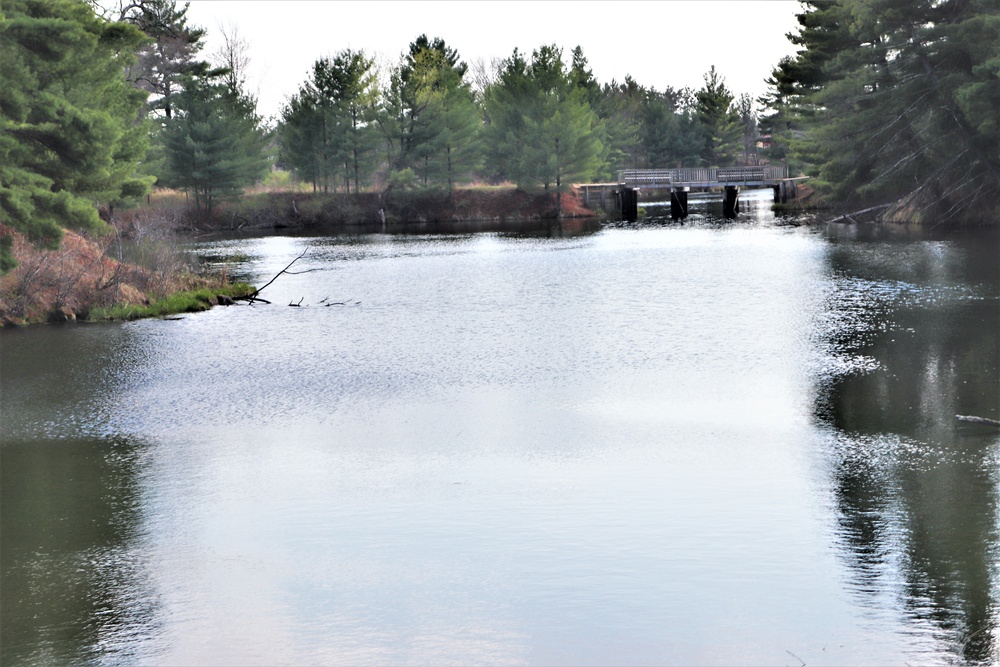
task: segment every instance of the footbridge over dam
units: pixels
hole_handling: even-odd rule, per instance
[[[583,190],[585,206],[589,203],[592,188],[600,188],[599,193],[603,204],[606,194],[606,187],[613,186],[617,206],[626,220],[635,221],[638,216],[638,199],[640,190],[664,190],[670,192],[671,216],[675,219],[686,217],[688,213],[688,193],[694,191],[720,191],[723,197],[723,212],[726,217],[735,217],[739,211],[739,193],[741,188],[773,188],[775,202],[785,202],[796,195],[795,179],[788,176],[788,168],[783,165],[761,165],[757,166],[665,169],[638,169],[622,170],[618,172],[618,182],[614,184],[591,184],[578,186]]]

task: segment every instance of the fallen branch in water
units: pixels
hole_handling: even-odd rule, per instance
[[[243,296],[233,297],[234,301],[248,301],[248,305],[254,301],[270,305],[271,303],[270,301],[257,297],[254,295]]]
[[[302,302],[304,299],[304,297],[301,297],[298,303],[290,302],[288,305],[292,307],[301,307]]]
[[[283,274],[288,272],[288,269],[304,256],[309,250],[311,246],[308,246],[283,269],[262,287],[254,291],[255,292],[249,296],[249,304],[253,304],[255,300],[264,301],[261,299],[256,299],[257,295],[264,289],[270,285],[279,277]]]
[[[963,422],[982,424],[992,426],[1000,427],[1000,420],[996,420],[992,419],[975,416],[955,415],[956,420]]]
[[[880,211],[889,208],[892,204],[884,204],[881,205],[861,210],[840,216],[829,221],[831,223],[838,223],[847,222],[858,223],[854,216],[859,216],[874,212]]]

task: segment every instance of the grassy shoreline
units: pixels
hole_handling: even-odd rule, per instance
[[[254,293],[254,288],[246,283],[232,283],[213,288],[207,288],[175,292],[147,304],[121,304],[97,308],[90,311],[86,320],[90,322],[105,321],[130,321],[140,319],[163,317],[185,313],[206,311],[217,305],[231,305],[233,300],[247,297]]]

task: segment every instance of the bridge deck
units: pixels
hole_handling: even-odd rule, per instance
[[[780,181],[789,179],[787,167],[782,165],[765,165],[742,167],[629,170],[619,170],[618,185],[632,188],[704,188],[728,186],[776,186]]]

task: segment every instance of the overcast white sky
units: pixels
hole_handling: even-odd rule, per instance
[[[714,64],[734,93],[762,94],[766,88],[764,81],[781,57],[795,52],[785,35],[796,28],[795,14],[802,11],[798,0],[447,0],[190,0],[189,23],[207,29],[206,55],[218,49],[222,27],[233,26],[251,44],[249,85],[259,91],[260,110],[264,116],[277,116],[285,99],[299,88],[315,60],[347,48],[361,51],[391,65],[419,34],[443,38],[467,63],[509,56],[516,46],[526,54],[546,43],[564,48],[564,60],[569,63],[571,49],[580,44],[596,78],[601,84],[631,76],[640,84],[658,89],[702,86],[704,73]]]

